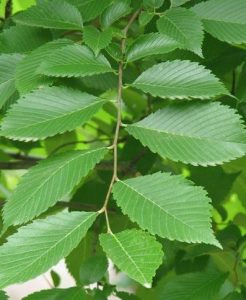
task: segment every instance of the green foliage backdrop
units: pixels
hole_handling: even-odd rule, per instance
[[[9,299],[3,289],[12,284],[25,282],[50,270],[53,288],[26,296],[25,300],[52,299],[107,299],[112,295],[119,299],[190,300],[246,300],[246,75],[246,0],[75,0],[1,0],[0,5],[0,117],[0,208],[0,299]],[[60,275],[51,268],[63,259],[77,286],[65,290],[60,287]],[[113,281],[109,262],[118,274]]]

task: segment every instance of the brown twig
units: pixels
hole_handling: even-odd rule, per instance
[[[124,36],[121,41],[121,51],[123,59],[124,60],[119,62],[118,71],[118,79],[117,104],[117,122],[115,131],[114,140],[112,146],[109,148],[113,149],[114,153],[113,173],[111,181],[108,190],[102,209],[99,211],[100,213],[104,212],[105,214],[106,221],[108,232],[112,232],[110,227],[107,209],[108,204],[113,187],[114,183],[118,180],[118,145],[119,133],[121,125],[121,108],[123,81],[123,71],[124,61],[126,46],[126,42],[127,34],[129,30],[130,27],[139,14],[141,10],[139,9],[132,15],[123,31]]]

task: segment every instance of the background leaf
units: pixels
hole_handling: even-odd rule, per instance
[[[224,298],[222,299],[225,300],[243,300],[243,298],[239,293],[235,292],[234,292],[232,293],[231,293]]]
[[[86,261],[95,254],[95,248],[97,241],[97,236],[94,232],[90,231],[89,231],[85,237],[79,244],[65,259],[67,268],[69,272],[73,277],[75,280],[77,285],[81,284],[80,283],[80,269],[84,262]]]
[[[171,6],[173,7],[177,7],[182,5],[192,0],[171,0]]]
[[[0,291],[0,299],[3,300],[8,300],[9,299],[7,295],[4,291]]]
[[[82,0],[84,1],[78,0],[69,0],[67,1],[77,7],[82,15],[84,21],[89,21],[97,17],[111,4],[112,4],[113,0],[99,0],[101,1],[95,0]]]
[[[15,74],[16,66],[20,63],[23,58],[23,56],[18,54],[12,54],[14,55],[8,54],[4,54],[0,55],[0,108],[16,93],[15,82]]]
[[[97,282],[102,279],[102,278],[105,274],[108,268],[108,262],[106,257],[104,256],[93,256],[89,258],[81,265],[80,270],[80,284],[82,285],[86,285],[91,284]]]
[[[119,0],[115,2],[105,10],[101,16],[101,21],[102,27],[106,28],[108,27],[121,18],[127,15],[131,12],[130,2],[132,2],[129,0]]]
[[[179,276],[173,277],[163,288],[163,290],[158,297],[158,300],[164,299],[175,300],[181,300],[179,299],[188,300],[211,300],[215,299],[218,295],[219,290],[224,281],[227,275],[213,271],[208,272],[200,273],[199,272],[186,274]]]
[[[21,94],[25,94],[37,88],[41,88],[45,85],[49,85],[54,82],[54,78],[47,77],[39,74],[37,74],[37,69],[43,60],[55,50],[72,43],[71,41],[64,39],[59,39],[45,44],[38,48],[32,51],[29,55],[25,57],[22,62],[18,64],[16,71],[16,86],[18,90]]]
[[[58,287],[60,285],[61,279],[58,273],[57,273],[53,270],[51,270],[50,275],[52,279],[53,285],[54,287]]]
[[[30,51],[34,49],[51,40],[51,36],[50,32],[44,29],[38,28],[30,28],[26,26],[16,25],[17,26],[12,26],[4,30],[0,34],[0,53],[25,53]]]
[[[143,4],[147,7],[158,8],[162,6],[164,2],[164,0],[143,0]]]
[[[73,288],[63,289],[56,289],[44,290],[36,292],[22,299],[25,300],[51,300],[60,299],[79,300],[86,300],[93,299],[88,295],[79,287],[71,287]]]

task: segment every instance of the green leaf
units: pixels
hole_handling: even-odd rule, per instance
[[[89,21],[97,17],[110,5],[111,5],[114,0],[99,0],[101,1],[95,0],[82,0],[84,1],[78,0],[68,0],[66,1],[77,7],[81,13],[84,21]]]
[[[157,234],[162,237],[172,240],[178,240],[183,242],[204,243],[220,246],[213,234],[211,227],[211,211],[210,200],[207,196],[205,191],[200,187],[194,186],[192,182],[187,180],[180,176],[172,176],[168,173],[155,173],[155,174],[119,181],[114,185],[113,194],[117,202],[118,206],[122,209],[123,213],[128,215],[132,221],[137,222],[141,228],[147,230],[152,234]]]
[[[133,229],[134,230],[126,230],[119,233],[113,234],[114,233],[102,234],[100,236],[100,242],[103,248],[107,255],[119,269],[127,274],[131,278],[142,284],[142,285],[151,283],[154,276],[155,276],[155,272],[162,262],[163,256],[162,248],[160,244],[155,240],[155,238],[146,233],[142,231]]]
[[[93,255],[95,250],[95,246],[97,242],[97,237],[95,233],[91,231],[89,231],[85,237],[79,244],[65,259],[67,268],[69,272],[73,277],[75,280],[77,285],[81,284],[80,283],[80,271],[81,265]]]
[[[32,6],[33,5],[35,5],[36,1],[37,0],[24,0],[26,1],[19,0],[16,0],[12,1],[12,13],[15,14],[15,13],[26,9]]]
[[[23,58],[23,56],[18,54],[12,54],[14,55],[8,54],[4,54],[0,55],[0,108],[16,93],[15,82],[15,76],[16,66],[20,63]]]
[[[127,131],[141,142],[145,146],[149,147],[152,152],[157,153],[165,158],[169,158],[175,161],[180,161],[194,165],[212,166],[224,163],[243,156],[246,152],[246,132],[239,115],[234,110],[222,105],[217,102],[213,103],[182,103],[168,106],[158,111],[137,123],[127,127]]]
[[[182,5],[192,0],[171,0],[171,6],[173,7],[177,7]]]
[[[44,1],[38,1],[37,5],[33,6],[26,10],[14,16],[13,18],[15,22],[25,25],[45,28],[49,28],[69,30],[80,30],[83,28],[83,24],[82,17],[78,9],[70,4],[63,0],[51,0],[47,1],[43,0]]]
[[[33,50],[34,49],[51,40],[51,36],[50,32],[44,29],[36,28],[32,28],[25,26],[20,25],[16,25],[4,30],[0,35],[0,53],[25,53]]]
[[[163,5],[164,1],[165,0],[143,0],[143,2],[144,6],[148,7],[157,8],[161,7]]]
[[[107,148],[98,148],[100,149],[81,151],[83,150],[74,150],[57,154],[42,161],[37,165],[33,167],[23,176],[21,181],[5,205],[3,211],[4,227],[26,223],[42,213],[55,204],[55,203],[71,193],[73,189],[80,181],[84,177],[94,168],[96,164],[100,162],[107,152]]]
[[[11,107],[3,121],[1,135],[12,139],[24,141],[33,141],[44,138],[75,129],[75,128],[84,124],[101,108],[105,101],[92,95],[68,88],[64,87],[57,87],[46,87],[29,93],[21,98]]]
[[[234,161],[224,165],[223,167],[226,172],[230,174],[233,173],[238,173],[239,175],[235,181],[231,189],[231,194],[236,195],[240,200],[244,206],[245,208],[246,206],[246,184],[245,186],[246,178],[246,156]],[[238,208],[234,208],[237,210],[234,212],[238,212]],[[232,206],[234,206],[234,203],[231,203]]]
[[[127,53],[127,60],[130,61],[134,61],[143,58],[147,56],[150,56],[158,54],[164,54],[172,51],[181,46],[178,42],[171,38],[166,35],[157,33],[149,33],[151,34],[146,34],[141,36],[135,40],[132,45],[128,48]]]
[[[222,299],[224,300],[243,300],[243,298],[239,293],[235,292],[229,294],[224,298]]]
[[[4,291],[0,291],[0,300],[8,300],[9,299],[7,295]]]
[[[237,213],[239,214],[236,214],[233,220],[233,223],[240,227],[242,227],[246,228],[246,214],[241,212]]]
[[[49,76],[62,77],[81,77],[94,75],[109,72],[113,72],[109,62],[107,60],[101,53],[96,57],[93,53],[88,47],[79,45],[69,45],[53,52],[53,54],[47,57],[43,62],[38,69],[38,73]]]
[[[209,0],[211,1],[202,2],[191,8],[203,21],[204,27],[206,31],[212,35],[220,40],[231,43],[241,44],[246,42],[246,2],[243,0]]]
[[[21,63],[19,63],[16,72],[16,86],[18,90],[21,94],[25,94],[29,92],[34,89],[42,87],[42,86],[52,84],[54,80],[54,78],[44,76],[36,73],[37,69],[41,63],[48,55],[52,54],[55,50],[72,43],[71,41],[64,39],[56,40],[45,44],[31,52],[28,56],[23,59]]]
[[[132,84],[132,86],[152,95],[164,98],[177,99],[193,99],[191,98],[208,99],[223,94],[228,94],[228,92],[219,80],[208,70],[197,63],[186,60],[183,61],[179,60],[169,61],[157,64],[143,72]]]
[[[71,287],[73,288],[63,289],[52,289],[39,291],[32,294],[22,299],[23,300],[57,300],[61,299],[68,300],[87,300],[94,299],[88,295],[79,287]]]
[[[113,23],[117,21],[121,18],[127,15],[131,12],[130,2],[132,1],[128,0],[119,0],[117,1],[116,1],[110,6],[105,10],[101,16],[101,21],[102,27],[106,28],[113,24]]]
[[[157,22],[157,27],[160,32],[169,36],[174,39],[182,45],[184,49],[188,49],[188,50],[192,51],[202,57],[202,50],[201,50],[203,39],[203,26],[201,20],[197,17],[195,13],[191,11],[184,8],[175,8],[167,11]]]
[[[246,64],[244,64],[238,77],[236,88],[236,95],[237,99],[241,102],[246,102],[246,89],[245,85],[246,79]]]
[[[240,172],[229,174],[224,172],[223,168],[219,166],[215,167],[214,166],[209,168],[199,167],[190,167],[189,170],[191,174],[190,179],[197,185],[203,186],[207,192],[209,196],[213,201],[213,205],[218,209],[219,204],[223,202],[226,198],[231,190],[233,184],[237,178],[239,176]]]
[[[117,295],[116,293],[117,297],[118,297],[122,300],[140,300],[140,298],[139,298],[135,295],[131,293],[131,294],[127,292],[117,291]]]
[[[108,262],[106,257],[104,256],[93,256],[89,258],[81,265],[80,270],[80,283],[82,286],[94,283],[100,281],[105,274],[108,268]]]
[[[108,90],[113,89],[117,86],[118,82],[118,78],[116,74],[110,73],[105,73],[107,74],[103,74],[95,75],[91,76],[82,78],[81,80],[85,87],[92,89],[93,89],[104,92]]]
[[[170,300],[209,300],[218,299],[218,295],[220,288],[225,281],[226,275],[224,274],[213,271],[201,273],[200,272],[192,273],[176,276],[169,280],[169,282],[163,287],[163,291],[158,295],[157,300],[167,299]]]
[[[26,281],[35,277],[45,272],[51,267],[59,262],[63,258],[69,254],[78,244],[85,235],[87,231],[91,226],[97,217],[97,213],[93,212],[62,212],[44,219],[37,220],[32,223],[22,227],[18,231],[18,232],[9,237],[8,240],[4,245],[0,247],[0,254],[1,258],[0,265],[0,289],[11,284]],[[59,188],[63,187],[59,184]]]
[[[51,270],[50,275],[52,279],[54,287],[58,287],[60,285],[61,279],[58,273],[57,273],[53,270]]]
[[[147,25],[153,18],[156,15],[152,12],[144,11],[142,11],[139,16],[139,25],[143,27]]]
[[[118,62],[122,61],[122,56],[123,56],[121,51],[120,46],[119,44],[113,42],[113,43],[110,44],[106,49],[107,53],[115,60]]]
[[[100,32],[96,27],[92,26],[86,26],[84,29],[84,36],[83,34],[85,44],[91,48],[95,54],[97,56],[101,50],[107,47],[110,43],[112,39],[112,32],[110,28],[105,30],[105,31]]]

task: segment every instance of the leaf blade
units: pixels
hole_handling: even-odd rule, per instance
[[[184,8],[174,8],[176,9],[171,9],[166,12],[164,16],[163,16],[157,21],[157,25],[159,32],[167,35],[174,39],[182,45],[184,49],[188,49],[188,50],[192,51],[202,57],[202,48],[201,50],[203,39],[203,26],[201,21],[197,15],[191,11]]]
[[[4,226],[16,225],[25,223],[31,220],[35,217],[39,215],[67,195],[72,192],[73,188],[78,184],[80,180],[88,174],[90,170],[94,168],[97,163],[102,160],[107,151],[106,147],[97,149],[85,151],[79,150],[74,150],[64,153],[59,154],[42,161],[37,165],[31,168],[23,177],[20,183],[10,198],[5,205],[3,211]]]
[[[127,273],[128,276],[137,281],[141,283],[142,285],[151,283],[152,279],[155,274],[156,269],[159,267],[162,261],[163,255],[160,244],[155,240],[155,238],[142,231],[138,230],[126,230],[119,233],[114,234],[110,233],[106,234],[101,234],[99,238],[103,249],[109,257],[122,271]],[[148,260],[148,267],[145,258],[147,254]],[[143,254],[143,248],[146,251]]]
[[[216,38],[225,42],[232,43],[241,44],[246,42],[246,5],[245,1],[241,0],[229,1],[231,0],[211,0],[209,1],[200,3],[191,8],[203,21],[205,30]]]
[[[82,15],[84,21],[90,21],[94,19],[100,15],[106,8],[112,4],[113,0],[99,0],[101,1],[95,0],[83,0],[85,1],[77,0],[69,0],[69,4],[70,3],[78,8]]]
[[[42,45],[43,43],[48,42],[52,39],[51,33],[47,30],[40,28],[34,28],[20,25],[16,25],[3,30],[3,31],[0,35],[0,49],[1,53],[26,53]]]
[[[0,56],[0,108],[16,93],[15,82],[15,73],[17,65],[22,61],[23,57],[22,55],[16,54],[13,55],[9,54],[3,54],[1,55]]]
[[[19,99],[18,102],[11,107],[3,121],[1,129],[1,135],[16,140],[26,141],[42,139],[60,133],[73,130],[77,127],[82,125],[88,121],[103,105],[105,101],[92,95],[68,88],[64,87],[57,87],[47,87],[37,90],[26,95]]]
[[[91,48],[95,54],[97,56],[101,50],[107,47],[110,43],[112,39],[112,33],[110,28],[105,30],[105,31],[100,32],[96,27],[92,26],[86,26],[84,29],[84,40],[85,44]]]
[[[0,251],[2,259],[0,263],[1,267],[0,274],[1,282],[0,284],[1,288],[11,284],[25,281],[31,279],[48,270],[50,267],[59,262],[59,260],[70,253],[84,236],[95,220],[97,215],[95,212],[74,212],[70,213],[62,212],[44,219],[37,220],[30,224],[20,228],[17,233],[8,238],[7,243],[0,247]],[[21,268],[22,272],[18,272]]]
[[[26,57],[23,60],[18,66],[16,70],[16,86],[19,92],[23,94],[27,93],[34,89],[42,87],[44,85],[48,85],[54,82],[54,78],[46,77],[36,73],[37,69],[42,61],[55,50],[67,45],[71,43],[71,41],[64,39],[55,40],[45,44],[34,50]]]
[[[128,0],[119,0],[115,2],[105,10],[101,16],[101,23],[104,28],[108,28],[110,26],[115,22],[121,18],[127,15],[131,12],[130,1]]]
[[[193,186],[191,182],[179,176],[172,176],[168,173],[155,173],[155,174],[119,181],[114,185],[113,194],[118,206],[122,209],[123,213],[128,215],[132,221],[137,222],[142,229],[147,230],[152,234],[157,234],[162,237],[172,240],[178,240],[183,242],[202,243],[202,242],[219,246],[219,244],[213,235],[211,228],[211,214],[210,199],[206,196],[206,192],[200,187]],[[177,208],[182,206],[182,211]]]
[[[194,165],[211,166],[221,164],[242,156],[245,154],[245,145],[246,141],[245,134],[245,129],[239,116],[234,110],[215,102],[216,103],[188,103],[169,106],[151,115],[139,122],[128,127],[127,131],[136,138],[140,140],[142,144],[146,146],[152,151],[160,155],[165,158],[169,158],[175,161],[180,161]]]
[[[208,70],[197,63],[186,60],[176,60],[157,64],[143,72],[131,85],[139,89],[156,97],[157,96],[164,98],[177,99],[193,99],[191,98],[208,99],[223,94],[228,94],[228,92],[219,80]]]
[[[96,58],[93,53],[90,49],[85,46],[75,45],[70,45],[57,50],[53,54],[46,58],[44,62],[40,66],[37,71],[41,74],[49,76],[60,77],[83,77],[88,76],[110,72],[114,72],[106,58],[100,53]]]
[[[40,300],[47,299],[45,300],[60,299],[79,300],[87,300],[92,299],[89,295],[84,292],[80,287],[70,287],[72,288],[62,289],[54,288],[52,289],[39,291],[29,295],[21,300]]]
[[[220,273],[213,271],[206,271],[208,272],[200,273],[202,272],[184,274],[184,275],[177,276],[172,279],[164,286],[163,290],[158,297],[158,300],[164,299],[177,300],[181,299],[186,300],[195,300],[214,299],[218,294],[220,288],[226,278],[226,274]]]
[[[61,0],[52,0],[47,2],[45,1],[39,1],[37,5],[33,6],[26,10],[20,13],[13,17],[15,22],[25,25],[37,27],[70,30],[80,30],[83,28],[83,24],[82,17],[78,9],[65,1]]]
[[[174,50],[180,46],[180,44],[171,38],[163,34],[155,33],[149,33],[151,34],[147,34],[143,35],[136,39],[136,41],[128,48],[127,53],[127,60],[130,61],[134,61],[145,57],[160,54],[164,54],[170,52]]]

